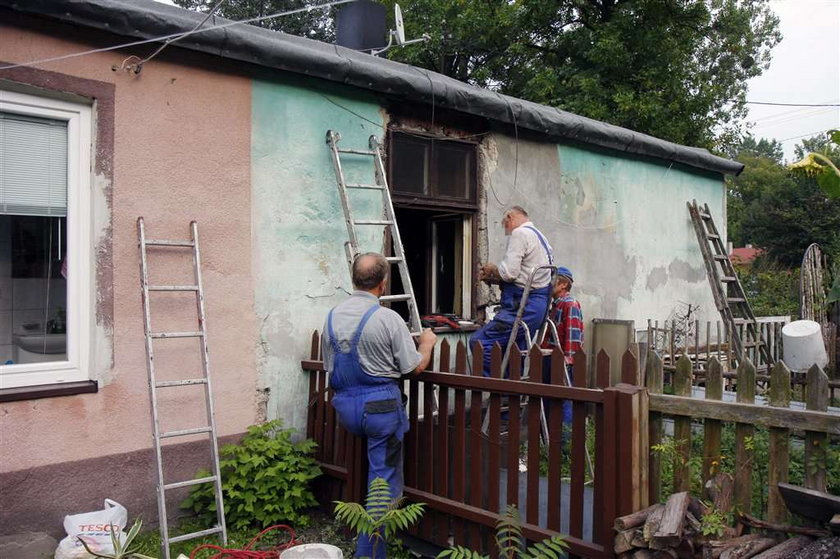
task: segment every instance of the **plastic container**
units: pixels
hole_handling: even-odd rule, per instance
[[[805,371],[815,364],[824,369],[828,363],[828,359],[823,340],[821,327],[817,322],[808,320],[800,320],[789,323],[782,328],[783,346],[783,360],[791,371]]]
[[[299,545],[289,548],[280,553],[279,559],[343,559],[343,553],[338,547],[328,544],[311,543]]]

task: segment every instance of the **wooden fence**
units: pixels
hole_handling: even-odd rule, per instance
[[[764,487],[754,487],[752,476],[755,467],[756,429],[767,429],[769,442],[766,486],[769,490],[767,501],[767,518],[778,523],[786,519],[787,512],[777,488],[779,482],[788,482],[792,440],[804,445],[804,486],[825,492],[829,436],[840,437],[840,415],[828,413],[828,377],[819,367],[813,366],[807,373],[806,409],[791,409],[791,373],[781,360],[770,370],[768,405],[756,405],[756,369],[749,360],[744,360],[738,367],[734,381],[737,389],[736,402],[723,401],[724,371],[716,357],[711,357],[705,370],[705,399],[690,399],[694,367],[692,360],[685,354],[677,361],[673,378],[673,395],[663,394],[665,367],[659,353],[651,351],[647,358],[645,375],[650,401],[649,441],[652,446],[663,442],[663,417],[672,416],[676,454],[673,461],[673,491],[691,490],[692,438],[696,436],[702,420],[702,457],[700,476],[704,484],[730,460],[734,479],[734,502],[742,512],[752,512],[754,491],[763,491]],[[659,502],[662,497],[662,476],[663,458],[660,452],[652,450],[649,457],[649,497],[651,502]],[[722,454],[722,433],[725,424],[734,425],[734,457]]]
[[[609,357],[604,352],[598,354],[594,388],[587,388],[586,355],[576,353],[572,388],[564,385],[564,358],[558,353],[550,358],[551,384],[542,384],[538,378],[522,379],[522,363],[512,359],[508,378],[501,378],[502,351],[497,345],[492,352],[492,377],[481,377],[482,355],[480,344],[475,346],[470,359],[463,343],[455,348],[454,368],[449,368],[451,347],[445,340],[440,347],[439,371],[428,371],[412,377],[406,383],[410,429],[405,438],[405,495],[413,501],[426,503],[426,513],[415,535],[444,549],[453,543],[498,556],[493,535],[506,505],[514,505],[521,511],[523,535],[534,542],[564,531],[573,557],[614,557],[612,526],[615,518],[648,505],[647,458],[648,412],[647,389],[624,383],[609,387]],[[345,431],[336,420],[326,373],[320,360],[318,333],[313,334],[310,359],[302,362],[302,368],[310,374],[308,436],[318,442],[317,457],[326,476],[325,500],[363,501],[366,482],[366,455],[363,441]],[[573,410],[570,440],[564,448],[561,400],[571,401]],[[547,453],[541,455],[540,401],[547,401],[548,429]],[[623,379],[637,379],[638,363],[630,352],[622,360]],[[543,355],[536,347],[528,357],[531,372],[543,370]],[[595,440],[592,472],[587,467],[587,438]],[[482,429],[484,414],[490,414],[486,433]],[[507,421],[503,420],[504,400],[507,400]],[[569,481],[561,479],[565,470]]]

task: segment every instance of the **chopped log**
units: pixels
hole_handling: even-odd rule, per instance
[[[723,552],[727,549],[740,545],[740,544],[760,538],[759,534],[747,534],[749,535],[740,536],[724,540],[711,540],[704,545],[703,554],[703,559],[718,559]]]
[[[688,491],[672,494],[667,501],[663,513],[659,528],[653,535],[650,546],[653,549],[658,549],[662,550],[675,547],[679,544],[683,533],[683,526],[690,498]]]
[[[643,527],[643,537],[646,542],[650,542],[653,536],[658,530],[661,523],[665,508],[663,505],[662,508],[656,510],[648,516]]]
[[[614,540],[614,552],[617,554],[621,554],[630,551],[635,547],[632,543],[633,538],[637,530],[633,528],[617,533]]]
[[[619,532],[632,528],[638,527],[644,524],[650,514],[658,509],[664,508],[664,504],[657,503],[639,511],[617,518],[614,524],[614,529]]]
[[[833,515],[832,519],[830,520],[829,527],[832,532],[836,534],[840,534],[840,513]]]
[[[653,553],[648,550],[644,549],[640,549],[635,551],[633,555],[633,559],[653,559]]]
[[[695,556],[695,548],[693,540],[690,534],[686,534],[686,536],[682,538],[678,545],[676,546],[675,550],[679,559],[693,559]]]
[[[789,539],[780,544],[765,551],[753,557],[753,559],[789,559],[792,554],[801,549],[812,542],[812,538],[805,536],[797,536],[797,537]]]
[[[691,512],[687,512],[685,516],[685,520],[688,526],[692,531],[696,533],[700,532],[701,528],[701,522]]]
[[[726,514],[731,510],[733,497],[734,485],[733,479],[731,475],[726,473],[718,473],[706,483],[705,487],[708,497],[712,500],[714,509]]]
[[[720,554],[720,559],[747,559],[775,546],[778,542],[778,539],[762,537],[757,539],[746,542],[736,546],[728,548]]]
[[[665,549],[656,551],[652,554],[653,559],[680,559],[676,551],[672,549]]]
[[[840,553],[840,537],[832,537],[815,541],[803,548],[791,557],[791,559],[836,559]]]
[[[819,538],[831,536],[829,531],[815,528],[804,527],[773,523],[761,520],[746,514],[740,514],[740,520],[742,523],[753,527],[785,533],[789,533],[805,535]]]
[[[712,509],[695,496],[692,496],[689,505],[688,509],[691,514],[697,519],[701,519],[703,517]]]
[[[778,488],[786,505],[790,511],[801,516],[822,522],[828,522],[834,514],[840,513],[840,497],[835,496],[824,492],[785,483],[779,483]]]
[[[631,543],[634,548],[648,548],[648,541],[645,540],[643,530],[642,528],[638,528],[634,530],[634,534]]]

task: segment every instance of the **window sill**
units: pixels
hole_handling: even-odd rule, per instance
[[[477,324],[472,324],[470,325],[464,325],[459,328],[454,328],[446,326],[433,328],[432,330],[435,334],[448,333],[457,333],[472,332],[476,331],[482,327]]]
[[[0,403],[56,397],[98,392],[98,384],[94,381],[81,381],[79,382],[73,382],[14,388],[0,390]]]

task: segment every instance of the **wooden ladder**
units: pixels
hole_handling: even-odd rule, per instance
[[[748,300],[729,257],[723,240],[715,224],[707,204],[700,207],[695,200],[687,203],[688,208],[704,260],[708,278],[717,307],[730,334],[738,363],[748,356],[757,368],[772,365],[773,360],[763,339],[755,317]]]

